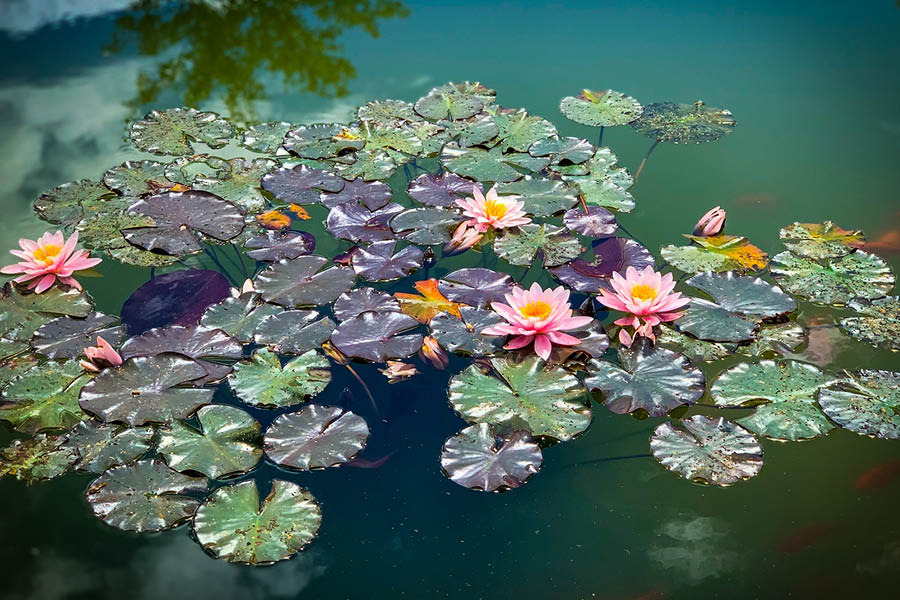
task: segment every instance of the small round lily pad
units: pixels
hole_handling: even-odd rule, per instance
[[[140,150],[156,154],[185,155],[193,153],[193,142],[203,143],[213,148],[224,147],[234,136],[235,130],[228,121],[211,112],[201,112],[191,108],[174,108],[163,111],[152,111],[143,119],[132,124],[130,131],[132,143]]]
[[[706,106],[703,102],[699,101],[692,104],[680,104],[672,102],[656,103],[645,105],[641,117],[631,122],[633,128],[654,140],[675,143],[699,143],[717,140],[733,131],[736,122],[730,110]]]
[[[860,230],[846,230],[829,221],[824,223],[802,223],[796,222],[780,230],[779,236],[790,251],[800,256],[814,259],[837,258],[847,255],[864,245],[865,238]]]
[[[131,463],[148,452],[152,446],[154,431],[153,427],[130,427],[119,424],[108,424],[93,420],[87,420],[79,423],[68,433],[61,447],[77,451],[78,459],[74,466],[80,471],[99,474],[115,466]]]
[[[835,305],[843,305],[857,298],[870,300],[886,296],[894,286],[895,277],[887,263],[876,255],[861,251],[857,251],[842,257],[828,260],[824,265],[810,259],[798,256],[790,251],[785,251],[772,258],[771,272],[774,279],[789,292],[815,303]]]
[[[643,111],[642,107],[634,98],[612,90],[594,91],[585,89],[576,97],[571,96],[563,98],[560,103],[560,110],[568,119],[584,125],[608,127],[627,124],[640,117]]]
[[[854,300],[849,303],[849,307],[860,315],[842,318],[840,322],[841,329],[853,337],[864,342],[892,350],[900,350],[900,296],[889,296],[870,301],[862,300]]]
[[[8,475],[29,484],[50,480],[65,474],[78,459],[78,453],[74,449],[61,447],[65,437],[58,435],[49,435],[40,433],[31,438],[23,440],[14,439],[8,447],[0,449],[0,477]]]
[[[493,492],[516,488],[524,484],[528,478],[540,469],[543,459],[541,449],[534,441],[529,433],[522,431],[511,432],[498,437],[488,423],[479,423],[465,428],[445,442],[441,454],[441,466],[445,474],[454,482],[466,488],[482,491]]]
[[[279,408],[294,405],[319,394],[329,384],[331,377],[328,360],[313,349],[289,360],[282,365],[278,356],[264,348],[255,350],[249,361],[237,363],[233,372],[228,379],[229,385],[241,400],[250,405],[262,408]]]
[[[886,370],[860,370],[846,373],[843,377],[821,389],[819,393],[818,401],[824,412],[834,421],[846,429],[862,435],[888,439],[900,439],[900,373]]]
[[[327,468],[348,462],[364,448],[369,435],[369,429],[364,419],[353,413],[336,406],[309,405],[297,412],[280,415],[265,432],[264,449],[267,457],[278,465],[304,471]]]

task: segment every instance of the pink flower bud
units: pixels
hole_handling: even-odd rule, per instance
[[[726,212],[718,206],[716,206],[705,214],[697,223],[694,228],[693,235],[707,237],[720,235],[724,229],[726,217]]]
[[[419,352],[420,358],[427,362],[437,369],[442,370],[448,366],[449,359],[446,353],[435,338],[431,336],[426,336],[423,341],[423,344]]]

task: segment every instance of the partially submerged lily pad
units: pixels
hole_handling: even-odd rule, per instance
[[[74,225],[86,216],[85,205],[98,206],[115,195],[111,190],[101,183],[84,179],[61,185],[48,192],[41,195],[34,203],[34,210],[42,220],[53,224],[68,225]]]
[[[422,344],[423,336],[417,333],[404,333],[418,326],[417,320],[403,313],[393,312],[376,313],[372,312],[365,312],[342,322],[334,331],[331,337],[332,343],[347,356],[366,359],[375,362],[383,362],[389,359],[401,359],[410,356],[419,350]]]
[[[151,329],[171,325],[180,325],[187,326],[197,324],[207,308],[230,296],[230,286],[228,281],[220,272],[203,269],[188,269],[170,272],[151,279],[132,293],[122,306],[121,317],[131,335],[140,335]]]
[[[329,262],[326,258],[318,256],[301,256],[295,259],[281,260],[273,264],[259,274],[256,280],[256,287],[266,301],[289,307],[326,304],[332,302],[345,292],[352,288],[357,277],[351,268],[337,266],[321,269]]]
[[[816,303],[838,305],[842,305],[858,298],[870,300],[886,296],[894,286],[895,278],[889,266],[878,256],[861,251],[857,251],[842,257],[829,260],[823,265],[810,259],[798,256],[786,250],[772,258],[771,275],[789,292]]]
[[[865,238],[860,230],[845,230],[830,221],[824,223],[802,223],[796,222],[791,225],[780,230],[779,236],[790,251],[800,256],[814,259],[837,258],[847,255],[864,245]]]
[[[584,125],[608,127],[627,124],[640,117],[643,111],[642,107],[634,98],[612,90],[594,91],[585,89],[576,97],[564,97],[560,103],[560,110],[568,119]]]
[[[893,350],[900,350],[900,296],[889,296],[870,301],[862,300],[854,300],[849,303],[849,307],[860,315],[843,318],[840,322],[841,329],[856,339],[877,346]]]
[[[197,176],[192,183],[192,189],[210,192],[250,213],[265,209],[266,199],[260,189],[261,178],[278,167],[279,163],[275,160],[264,158],[251,159],[235,158],[224,162],[228,166],[215,176]]]
[[[234,129],[228,121],[211,112],[201,112],[191,108],[174,108],[163,111],[152,111],[141,120],[132,124],[130,129],[131,141],[140,150],[157,154],[182,155],[193,154],[193,142],[200,142],[212,148],[220,148],[227,144],[234,136]]]
[[[529,477],[540,470],[543,458],[541,450],[528,432],[516,431],[498,437],[488,423],[479,423],[465,428],[445,442],[441,454],[441,466],[446,475],[454,482],[466,488],[482,491],[493,492],[516,488],[524,484]]]
[[[509,293],[514,285],[512,278],[507,274],[483,268],[464,268],[452,272],[444,276],[438,283],[438,290],[451,301],[481,308],[489,307],[492,302],[505,302],[505,295]]]
[[[229,385],[238,397],[247,404],[262,408],[280,408],[298,404],[321,393],[331,380],[329,361],[313,349],[282,364],[278,356],[264,348],[255,350],[249,361],[236,364],[234,372],[228,378]]]
[[[336,237],[357,242],[373,242],[393,239],[395,235],[389,224],[393,218],[405,209],[400,204],[392,203],[373,211],[360,204],[352,203],[344,203],[336,206],[330,210],[326,222],[326,226],[329,232]]]
[[[768,255],[743,237],[726,235],[714,237],[688,236],[695,244],[686,246],[678,246],[670,245],[662,247],[660,253],[663,259],[674,267],[687,273],[737,271],[742,273],[757,271],[765,268],[768,263]]]
[[[693,361],[713,361],[722,359],[731,355],[732,351],[724,345],[719,343],[700,340],[692,336],[681,333],[671,326],[664,324],[660,327],[660,332],[657,336],[656,345],[683,354]]]
[[[103,184],[110,190],[117,192],[121,195],[135,199],[145,194],[157,191],[163,188],[169,187],[174,183],[167,179],[165,173],[166,165],[156,161],[143,160],[145,161],[126,161],[120,165],[110,169],[102,176]]]
[[[50,480],[66,473],[78,458],[77,452],[69,448],[60,448],[65,437],[57,435],[38,434],[32,438],[24,440],[13,440],[8,447],[0,449],[0,477],[9,475],[29,484]]]
[[[528,150],[529,154],[536,157],[550,156],[552,166],[564,166],[577,165],[585,162],[595,154],[595,148],[591,143],[584,139],[572,137],[563,138],[547,138],[536,141]]]
[[[115,466],[131,463],[146,454],[152,446],[154,431],[153,427],[129,427],[124,425],[103,423],[95,420],[87,420],[79,423],[68,433],[61,447],[77,452],[78,458],[74,465],[79,471],[89,472],[99,474]]]
[[[265,122],[252,125],[243,132],[242,139],[240,143],[242,146],[255,152],[266,154],[275,154],[282,146],[286,134],[295,127],[290,123],[286,122]]]
[[[501,349],[504,336],[488,336],[482,334],[483,329],[506,322],[503,318],[493,311],[465,306],[460,308],[461,318],[444,312],[437,314],[429,323],[432,335],[447,351],[479,357],[491,355]]]
[[[312,404],[296,412],[284,414],[275,419],[266,432],[264,439],[264,449],[267,457],[280,466],[305,471],[336,466],[348,462],[364,448],[369,435],[369,429],[364,419],[353,413],[336,406],[325,406]]]
[[[302,125],[288,132],[285,136],[283,144],[288,151],[302,158],[313,159],[328,159],[345,160],[356,151],[361,149],[365,144],[365,140],[353,135],[345,125],[334,123],[332,124],[320,124]]]
[[[454,143],[448,143],[443,149],[441,156],[441,162],[448,170],[460,176],[469,177],[480,181],[507,182],[518,180],[528,171],[536,172],[549,165],[549,159],[532,157],[527,154],[513,152],[504,154],[499,145],[489,150],[478,147],[463,148]]]
[[[11,423],[17,431],[32,433],[47,430],[67,430],[88,417],[79,406],[78,398],[81,391],[91,380],[91,376],[84,374],[83,369],[75,359],[62,363],[51,361],[44,364],[35,366],[22,374],[3,389],[0,406],[0,419]]]
[[[900,373],[886,370],[860,370],[847,372],[840,378],[820,390],[818,401],[826,415],[846,429],[862,435],[888,439],[900,439]]]
[[[46,323],[36,330],[31,342],[32,348],[37,352],[53,359],[76,358],[83,355],[85,346],[97,346],[97,338],[101,337],[112,345],[117,346],[125,336],[125,327],[118,324],[118,318],[98,312],[94,312],[83,318],[60,317]]]
[[[695,415],[682,420],[683,429],[670,422],[660,424],[653,433],[650,444],[654,456],[665,468],[695,483],[725,486],[750,478],[758,474],[763,464],[763,450],[757,439],[743,427],[722,418],[712,418],[701,415]]]
[[[580,241],[572,236],[563,228],[548,224],[528,224],[520,227],[515,231],[508,231],[494,242],[494,251],[501,257],[513,265],[530,265],[540,251],[544,266],[549,267],[561,265],[579,256],[583,249]]]
[[[697,143],[713,141],[732,132],[736,124],[731,111],[707,106],[699,101],[692,104],[679,104],[671,102],[656,103],[645,105],[641,117],[630,123],[634,129],[655,140],[677,144],[682,143]]]

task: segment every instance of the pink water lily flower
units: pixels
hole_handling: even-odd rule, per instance
[[[615,294],[601,288],[599,302],[612,309],[628,313],[628,316],[616,320],[615,324],[622,326],[619,336],[620,342],[627,346],[631,345],[633,338],[624,328],[630,326],[636,330],[636,334],[655,339],[652,328],[663,322],[674,321],[684,314],[677,311],[690,303],[690,298],[683,298],[679,292],[673,292],[675,283],[671,274],[662,274],[653,270],[650,265],[639,271],[633,267],[628,267],[624,278],[617,272],[613,273],[611,283]]]
[[[483,233],[491,229],[501,229],[519,226],[530,223],[532,219],[523,211],[524,201],[517,200],[517,196],[498,197],[495,185],[484,196],[477,186],[473,186],[473,198],[455,199],[456,204],[463,209],[463,214],[469,218],[468,225],[474,228],[478,233]]]
[[[505,297],[507,304],[492,301],[491,307],[509,323],[486,328],[481,332],[485,335],[515,335],[504,348],[515,349],[526,347],[533,342],[536,354],[545,360],[550,356],[553,344],[569,346],[579,344],[581,340],[563,332],[588,325],[594,319],[586,316],[574,316],[569,304],[569,291],[561,286],[545,290],[536,282],[527,290],[515,286]]]
[[[90,268],[102,262],[100,258],[91,258],[88,251],[75,249],[79,235],[76,231],[67,241],[61,231],[54,233],[45,232],[38,240],[19,239],[20,250],[11,250],[10,253],[22,259],[21,262],[3,267],[0,271],[5,274],[23,274],[13,280],[18,283],[31,282],[28,287],[34,289],[37,294],[47,290],[58,280],[62,283],[80,290],[81,286],[73,277],[74,272]]]
[[[693,235],[708,237],[720,235],[724,229],[726,217],[726,211],[717,206],[705,213],[697,223],[693,231]]]
[[[91,346],[84,348],[84,354],[88,360],[80,360],[79,363],[85,370],[96,373],[100,372],[103,368],[120,366],[123,360],[117,351],[105,340],[99,336],[97,338],[97,346]]]

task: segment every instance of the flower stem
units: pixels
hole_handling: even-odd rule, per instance
[[[376,414],[380,417],[380,412],[375,401],[374,397],[371,392],[369,388],[362,378],[359,375],[348,363],[344,365],[347,369],[360,384],[363,388],[369,398],[374,409]]]
[[[651,154],[660,141],[661,140],[656,140],[651,146],[640,164],[638,169],[634,177],[634,183],[636,184],[648,158],[649,158]]]
[[[602,144],[603,136],[605,127],[604,126],[600,126],[599,136],[597,146],[601,148]]]

